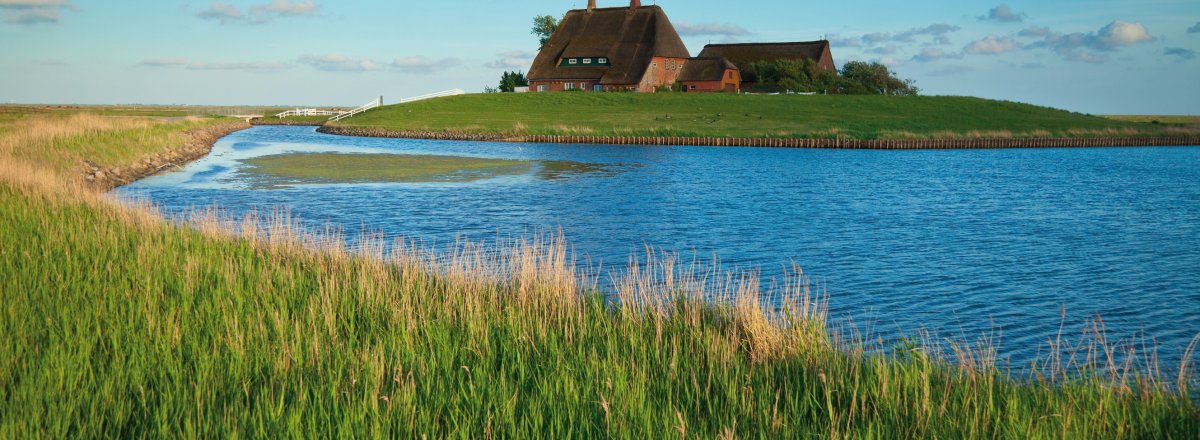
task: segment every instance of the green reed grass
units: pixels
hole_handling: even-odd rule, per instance
[[[1104,354],[1078,365],[1050,356],[1043,374],[1025,379],[994,368],[987,346],[956,345],[956,363],[928,354],[942,351],[928,345],[889,354],[869,354],[828,327],[823,296],[798,271],[767,293],[755,276],[684,263],[671,255],[648,252],[611,280],[590,279],[579,273],[560,237],[537,237],[485,247],[463,243],[439,252],[366,235],[352,252],[334,231],[301,231],[285,212],[233,220],[211,210],[197,211],[186,225],[163,221],[149,206],[124,204],[77,188],[54,167],[0,159],[0,342],[0,438],[124,437],[382,437],[871,438],[1191,438],[1200,430],[1200,411],[1180,385],[1140,366],[1111,363]],[[599,284],[610,284],[620,300],[612,303],[594,293]],[[1099,354],[1123,348],[1115,344],[1094,346]],[[1064,355],[1061,343],[1050,351]]]

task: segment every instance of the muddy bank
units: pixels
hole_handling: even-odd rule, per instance
[[[184,145],[176,146],[168,150],[146,156],[136,163],[113,167],[101,167],[89,161],[85,161],[82,177],[90,187],[103,192],[158,173],[164,170],[180,166],[207,155],[217,140],[231,133],[248,128],[250,124],[243,122],[231,122],[209,127],[191,130],[185,133],[187,140]]]
[[[320,133],[348,136],[473,141],[500,141],[509,142],[670,146],[675,145],[700,146],[835,149],[900,150],[947,149],[1071,148],[1159,146],[1200,146],[1200,136],[1108,137],[1086,138],[987,138],[921,139],[878,139],[874,140],[838,139],[744,138],[624,136],[560,135],[517,135],[472,133],[449,131],[401,131],[367,127],[327,126],[317,129]]]

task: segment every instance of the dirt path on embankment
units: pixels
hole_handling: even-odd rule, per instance
[[[185,165],[208,154],[217,140],[229,134],[252,127],[247,122],[230,122],[213,126],[190,130],[185,133],[187,140],[184,144],[144,157],[136,163],[112,167],[101,167],[89,161],[84,161],[82,178],[89,186],[98,191],[105,192],[115,188],[156,174],[162,171]]]

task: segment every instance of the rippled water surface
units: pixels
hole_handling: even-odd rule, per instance
[[[216,204],[236,213],[282,205],[311,225],[340,224],[350,237],[364,228],[446,244],[460,236],[482,242],[560,226],[576,251],[608,265],[620,265],[646,245],[719,258],[725,267],[759,268],[769,278],[794,261],[829,290],[832,312],[885,339],[926,329],[945,335],[972,338],[990,332],[999,336],[1001,357],[1016,365],[1026,364],[1058,332],[1064,307],[1068,333],[1076,333],[1086,319],[1099,314],[1114,337],[1143,331],[1158,342],[1163,364],[1178,365],[1184,345],[1200,332],[1200,147],[965,151],[845,151],[736,148],[517,144],[333,137],[302,127],[260,127],[234,134],[220,141],[210,156],[179,171],[150,178],[118,190],[121,195],[148,197],[169,213]],[[510,176],[469,183],[440,183],[300,186],[280,189],[256,189],[238,180],[239,159],[292,152],[338,152],[452,155],[510,159],[560,160],[609,165],[622,172],[585,174],[562,179]]]

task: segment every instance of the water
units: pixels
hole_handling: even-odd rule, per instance
[[[717,255],[724,265],[761,270],[765,277],[776,276],[794,261],[829,290],[832,314],[887,340],[926,329],[944,336],[972,339],[989,332],[999,338],[1001,360],[1018,367],[1028,364],[1058,331],[1066,308],[1066,334],[1078,334],[1086,319],[1101,315],[1112,337],[1126,337],[1140,331],[1155,339],[1163,366],[1178,365],[1184,346],[1200,332],[1200,147],[965,151],[847,151],[735,148],[517,144],[330,137],[304,127],[259,127],[222,138],[210,156],[180,171],[149,178],[118,190],[119,195],[148,197],[169,213],[216,204],[235,213],[284,206],[314,228],[336,223],[352,237],[363,228],[447,245],[460,236],[480,242],[560,228],[577,252],[610,266],[620,266],[646,245],[702,256]],[[238,159],[295,151],[436,154],[517,159],[567,160],[608,165],[623,171],[550,180],[532,176],[509,176],[479,182],[308,186],[269,190],[257,189],[237,177]]]

